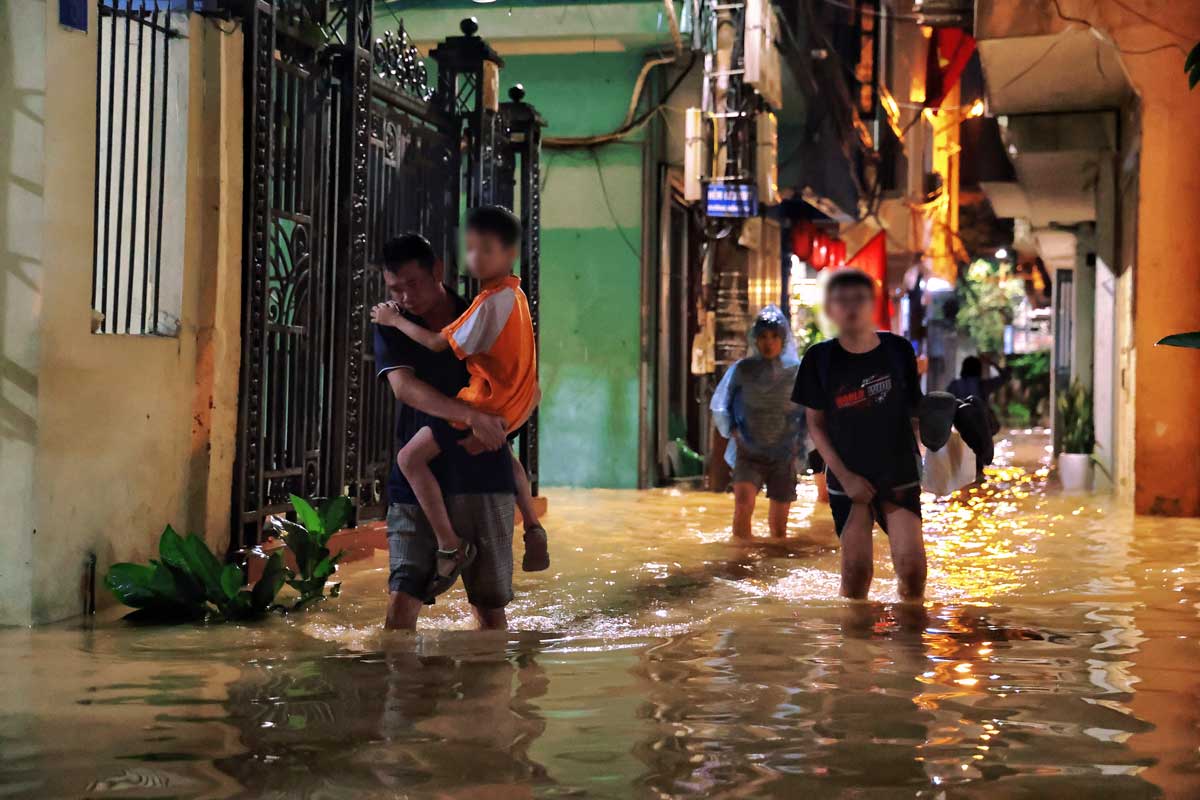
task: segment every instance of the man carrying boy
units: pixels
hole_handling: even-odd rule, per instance
[[[431,464],[456,531],[475,545],[476,557],[462,575],[468,599],[482,629],[506,628],[505,607],[512,598],[513,473],[503,420],[472,408],[454,397],[469,381],[465,365],[449,351],[435,353],[417,344],[393,327],[375,326],[374,343],[378,377],[387,381],[397,400],[396,442],[401,448],[433,418],[460,420],[469,426],[480,452],[472,454],[462,447],[450,448]],[[436,539],[412,489],[394,462],[388,482],[388,536],[390,553],[389,602],[386,625],[390,628],[414,628],[435,568]],[[387,242],[383,249],[383,276],[390,298],[409,319],[435,332],[456,320],[469,305],[441,280],[440,267],[429,241],[411,232]]]
[[[528,302],[513,271],[521,238],[521,223],[511,211],[495,205],[472,209],[466,223],[467,268],[480,283],[480,290],[468,309],[438,332],[404,317],[394,305],[384,302],[372,308],[371,317],[377,325],[397,328],[412,341],[434,353],[450,352],[463,361],[470,377],[467,385],[460,390],[457,397],[476,411],[503,418],[508,437],[515,437],[541,399],[536,374],[536,347]],[[437,538],[436,568],[424,595],[428,600],[449,589],[476,557],[475,543],[456,534],[432,463],[443,453],[461,446],[476,452],[482,447],[467,430],[469,419],[429,419],[399,450],[397,461]],[[548,568],[544,529],[537,523],[528,478],[518,459],[509,454],[520,508],[526,527],[527,571]],[[528,555],[536,549],[539,565],[530,567]]]
[[[921,529],[920,471],[914,424],[921,395],[916,360],[911,346],[904,338],[875,330],[872,317],[877,292],[874,280],[858,270],[836,271],[825,287],[825,313],[837,328],[837,338],[813,345],[803,357],[792,399],[806,407],[809,434],[826,463],[830,504],[841,545],[841,595],[854,599],[866,599],[873,576],[873,526],[877,521],[889,536],[900,598],[909,602],[923,599],[926,576],[926,559]]]

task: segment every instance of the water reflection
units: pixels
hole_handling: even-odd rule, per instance
[[[510,649],[507,638],[487,635],[447,639],[398,635],[382,651],[333,655],[313,660],[267,659],[250,662],[228,692],[227,721],[236,727],[245,752],[216,762],[254,796],[348,797],[380,792],[453,792],[466,785],[495,798],[531,797],[529,786],[545,780],[546,770],[528,756],[528,746],[546,727],[536,712],[536,699],[546,692],[546,678],[536,659],[536,648]]]
[[[473,634],[461,594],[435,607],[417,634],[382,632],[386,557],[351,566],[342,597],[317,612],[252,625],[148,630],[106,621],[85,632],[69,627],[0,633],[0,797],[409,797],[413,798],[927,796],[1199,796],[1200,772],[1194,698],[1199,695],[1200,522],[1136,519],[1109,501],[1060,497],[1049,491],[1039,439],[1024,460],[1002,447],[1006,459],[984,487],[929,507],[930,600],[924,607],[896,604],[885,540],[879,537],[875,602],[849,604],[836,599],[838,553],[827,515],[804,485],[787,543],[729,544],[730,503],[726,497],[700,493],[553,491],[554,567],[548,572],[521,576],[510,616],[517,633]]]

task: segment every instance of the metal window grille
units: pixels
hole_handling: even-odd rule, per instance
[[[180,32],[187,19],[178,0],[99,0],[97,60],[94,259],[92,292],[94,333],[174,335],[178,332],[182,289],[184,220],[186,207],[187,41]]]

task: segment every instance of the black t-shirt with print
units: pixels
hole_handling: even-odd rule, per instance
[[[915,416],[921,396],[915,353],[906,339],[881,331],[879,346],[865,353],[849,353],[834,339],[814,344],[803,357],[793,393],[793,401],[825,413],[826,425],[833,446],[847,468],[870,481],[879,492],[919,482],[919,458],[911,420]],[[837,489],[836,479],[830,474],[831,485]]]

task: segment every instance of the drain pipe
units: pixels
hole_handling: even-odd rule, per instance
[[[84,617],[94,615],[96,611],[96,582],[97,558],[95,552],[89,552],[84,562],[81,589],[83,612]]]

